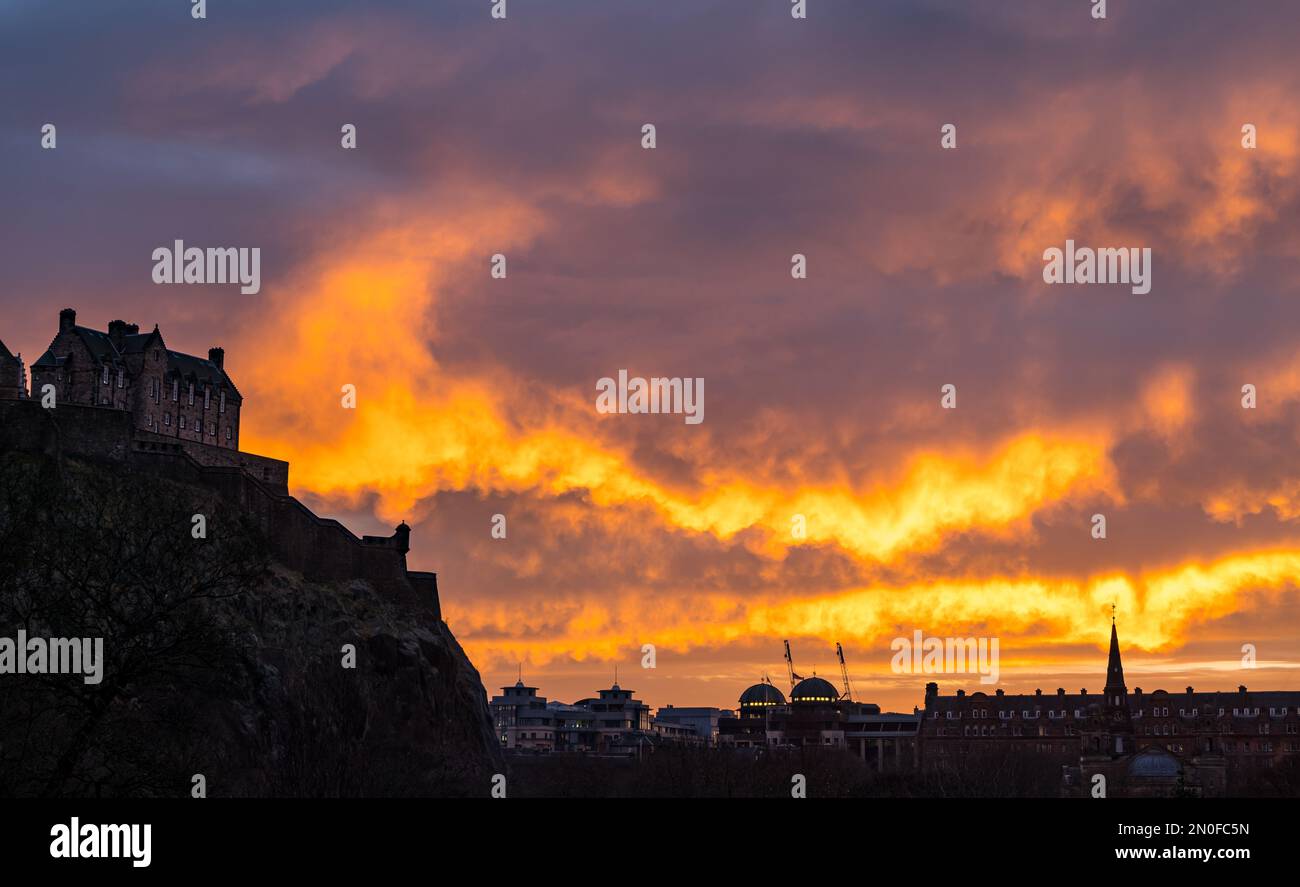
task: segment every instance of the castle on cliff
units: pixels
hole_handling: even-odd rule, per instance
[[[147,472],[207,488],[263,528],[278,562],[314,581],[364,580],[406,602],[441,617],[435,574],[407,570],[410,528],[403,522],[390,537],[356,536],[336,520],[320,518],[288,492],[289,462],[244,452],[239,447],[239,422],[243,398],[226,371],[224,349],[212,347],[206,359],[168,349],[157,326],[142,335],[137,325],[114,319],[105,332],[77,325],[75,309],[61,310],[58,331],[46,352],[32,365],[30,392],[24,362],[0,341],[0,449],[70,456]]]
[[[32,366],[32,394],[38,397],[51,386],[60,402],[107,406],[131,412],[137,428],[162,435],[238,451],[239,413],[243,399],[224,369],[224,349],[212,347],[205,359],[168,349],[158,327],[142,335],[137,325],[118,320],[111,321],[106,332],[76,325],[76,311],[68,307],[59,313],[59,329],[48,349]]]

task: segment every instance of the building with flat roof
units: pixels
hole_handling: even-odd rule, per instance
[[[732,718],[736,714],[732,710],[713,707],[676,707],[670,704],[657,710],[654,721],[675,724],[689,727],[699,739],[710,745],[716,744],[719,732],[718,725],[721,718]]]

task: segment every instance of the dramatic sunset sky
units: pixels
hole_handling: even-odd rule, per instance
[[[192,20],[188,0],[82,3],[0,0],[1,340],[32,362],[50,342],[63,306],[99,329],[115,318],[162,329],[171,348],[198,354],[220,344],[243,395],[243,448],[292,461],[292,491],[361,534],[413,524],[411,567],[438,571],[445,616],[492,690],[517,674],[567,702],[619,681],[653,704],[729,704],[765,672],[786,686],[780,640],[790,638],[800,672],[835,675],[834,642],[844,643],[858,696],[909,712],[932,678],[946,691],[979,687],[975,676],[892,675],[889,640],[913,634],[999,637],[1006,690],[1102,688],[1111,602],[1117,607],[1130,689],[1300,688],[1300,63],[1300,9],[1294,0],[1110,0],[1106,21],[1091,19],[1089,0],[809,0],[807,21],[792,20],[789,0],[509,0],[506,21],[492,21],[489,0],[209,0],[207,21]],[[1153,288],[1045,286],[1041,252],[1070,238],[1082,245],[1152,247]],[[634,375],[704,377],[706,420],[596,413],[596,381],[626,367]],[[173,243],[262,248],[262,288],[153,285],[151,252]],[[490,255],[508,255],[508,279],[489,278]],[[809,279],[791,279],[791,254],[808,255]],[[957,385],[958,409],[940,409],[941,385]],[[58,148],[40,150],[42,124],[57,125]],[[343,384],[358,386],[356,412],[340,409]],[[358,126],[358,149],[340,148],[342,124]],[[942,124],[957,125],[957,150],[940,149]],[[1091,515],[1106,514],[1109,539],[1090,537]],[[1244,383],[1258,386],[1258,410],[1240,408]],[[657,125],[658,148],[641,149],[642,124]],[[1242,644],[1256,645],[1259,668],[1241,669]],[[1258,127],[1258,149],[1242,149],[1242,124]],[[639,667],[645,643],[657,645],[657,669]],[[495,513],[507,516],[507,540],[489,535]],[[807,539],[791,538],[792,515],[807,516]]]

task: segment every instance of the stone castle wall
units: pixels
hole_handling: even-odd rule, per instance
[[[196,462],[203,466],[215,468],[232,468],[242,470],[271,487],[287,495],[288,489],[289,463],[284,461],[235,450],[227,449],[145,431],[134,427],[135,444],[136,450],[147,451],[151,448],[179,447]]]
[[[433,608],[436,619],[441,617],[435,573],[408,572],[409,529],[402,525],[392,537],[357,537],[338,521],[319,517],[287,492],[288,463],[240,452],[207,448],[138,430],[130,413],[115,409],[65,404],[49,411],[33,400],[0,401],[0,448],[69,456],[121,465],[210,489],[261,527],[278,562],[313,581],[367,580],[381,591],[412,607]]]

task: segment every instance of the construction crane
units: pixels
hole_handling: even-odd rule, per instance
[[[784,643],[785,653],[785,657],[788,667],[791,689],[792,692],[797,682],[804,679],[794,671],[789,641],[785,639]]]
[[[837,656],[839,661],[844,689],[844,698],[852,702],[852,696],[846,664],[841,644],[837,641],[836,648]]]

